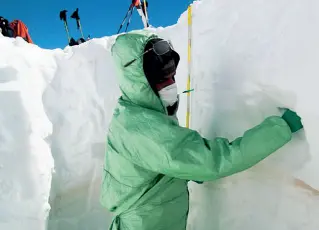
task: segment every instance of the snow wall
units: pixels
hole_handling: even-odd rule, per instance
[[[192,84],[195,90],[192,94],[191,128],[197,130],[208,139],[220,135],[232,140],[270,115],[281,115],[277,107],[288,107],[296,111],[302,117],[305,129],[294,136],[292,141],[274,154],[251,169],[224,179],[199,185],[191,182],[189,187],[191,197],[188,230],[292,230],[315,230],[319,228],[319,180],[318,176],[319,150],[317,135],[319,128],[318,85],[319,61],[319,2],[315,0],[272,0],[236,1],[204,0],[193,5]],[[0,38],[0,229],[21,230],[106,230],[110,223],[111,215],[99,205],[99,193],[107,129],[119,93],[110,50],[116,36],[92,40],[79,46],[53,50],[45,50],[25,42],[21,39]],[[182,57],[177,75],[179,91],[186,89],[187,67],[187,11],[180,18],[177,24],[170,27],[153,29],[161,36],[171,40]],[[178,114],[181,124],[185,125],[186,96],[183,96]]]

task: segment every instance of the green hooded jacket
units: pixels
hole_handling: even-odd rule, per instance
[[[216,138],[212,140],[208,140],[200,136],[198,132],[179,126],[176,120],[169,118],[166,110],[161,101],[152,90],[143,72],[143,54],[146,43],[157,35],[145,31],[136,31],[118,36],[112,48],[112,53],[119,72],[118,79],[122,95],[119,100],[109,127],[101,195],[101,204],[115,214],[110,229],[115,230],[185,230],[189,205],[189,199],[187,181],[212,181],[248,169],[256,164],[291,140],[291,131],[287,124],[281,117],[273,116],[266,119],[259,125],[247,131],[240,137],[231,142],[224,138]],[[122,67],[128,62],[137,57],[142,57],[128,67]]]

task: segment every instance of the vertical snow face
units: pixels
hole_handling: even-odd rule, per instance
[[[190,208],[188,230],[228,229],[268,229],[278,230],[299,229],[312,230],[318,228],[319,180],[317,176],[319,161],[319,149],[316,144],[319,127],[319,110],[317,104],[317,77],[319,70],[316,62],[319,58],[319,32],[317,32],[319,3],[315,1],[282,0],[230,1],[204,0],[195,3],[193,9],[192,73],[192,103],[191,128],[197,130],[207,138],[223,136],[232,140],[270,115],[280,115],[279,107],[290,107],[302,116],[305,130],[294,135],[293,141],[262,162],[251,169],[230,177],[200,185],[190,183]],[[110,52],[115,37],[92,40],[79,46],[58,50],[43,50],[20,39],[0,38],[0,141],[0,229],[27,230],[67,230],[107,229],[112,216],[99,204],[99,193],[107,130],[117,99],[120,94],[116,81],[116,74]],[[177,77],[179,91],[186,89],[187,67],[187,13],[185,12],[174,27],[151,29],[166,39],[170,39],[181,56]],[[186,95],[182,95],[178,114],[181,125],[185,125]]]
[[[108,125],[113,113],[113,109],[120,94],[116,82],[116,76],[109,51],[114,39],[110,38],[89,42],[71,49],[67,49],[65,55],[57,57],[57,72],[44,93],[43,100],[46,112],[53,126],[52,135],[50,139],[52,155],[55,161],[55,172],[53,176],[51,193],[49,202],[52,208],[48,222],[48,230],[82,230],[91,229],[102,230],[107,228],[110,224],[110,219],[109,215],[99,202],[101,178],[105,149],[105,143]]]
[[[52,131],[52,126],[43,109],[42,96],[44,89],[54,74],[56,67],[55,61],[52,55],[48,52],[26,43],[20,38],[15,40],[1,37],[0,42],[1,51],[0,58],[0,229],[25,230],[46,230],[46,219],[49,213],[49,207],[48,202],[51,184],[51,177],[53,165],[50,148],[45,140]]]
[[[114,38],[101,39],[96,41],[91,41],[81,46],[69,48],[63,50],[43,50],[34,45],[28,44],[21,39],[12,39],[0,37],[0,46],[2,51],[0,57],[0,229],[25,230],[55,230],[104,229],[109,227],[111,216],[99,203],[99,193],[105,147],[105,139],[108,124],[112,116],[114,106],[119,96],[119,90],[115,81],[115,75],[109,51]]]
[[[316,105],[318,66],[316,62],[319,58],[319,32],[315,29],[319,22],[318,10],[319,5],[317,1],[300,2],[296,0],[272,1],[267,0],[249,1],[206,1],[197,2],[193,8],[193,21],[192,86],[196,89],[192,94],[192,128],[199,131],[202,135],[208,138],[223,136],[232,140],[270,115],[282,115],[277,107],[287,107],[297,111],[303,119],[305,130],[294,135],[293,141],[253,168],[247,171],[221,180],[200,185],[190,184],[191,203],[188,230],[222,229],[232,230],[239,229],[305,229],[309,230],[318,228],[319,222],[316,217],[319,213],[319,181],[318,177],[319,153],[317,138],[319,111]],[[178,26],[167,34],[179,48],[184,57],[178,72],[183,88],[186,76],[187,41],[179,42],[177,33],[186,36],[187,13],[180,18]]]

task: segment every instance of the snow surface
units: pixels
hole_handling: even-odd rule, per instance
[[[288,107],[296,111],[302,117],[305,129],[294,135],[293,141],[262,162],[251,169],[224,179],[199,185],[190,182],[190,209],[188,230],[269,230],[314,230],[319,228],[319,180],[318,176],[319,156],[319,147],[317,143],[317,131],[319,127],[318,86],[317,82],[319,53],[318,12],[319,2],[315,0],[272,0],[236,1],[204,0],[193,4],[192,85],[195,90],[192,94],[192,105],[191,128],[197,130],[205,137],[223,136],[232,139],[242,135],[245,130],[259,123],[267,116],[281,113],[278,107]],[[117,86],[116,75],[110,52],[115,36],[90,41],[79,46],[53,50],[45,50],[25,42],[21,39],[0,38],[0,229],[21,230],[106,230],[110,224],[111,216],[99,203],[99,193],[107,129],[116,101],[120,94]],[[166,28],[151,29],[172,42],[182,57],[177,75],[179,91],[186,89],[187,67],[187,11],[180,18],[177,24]],[[185,94],[181,99],[181,105],[178,114],[181,124],[185,125],[186,98]]]

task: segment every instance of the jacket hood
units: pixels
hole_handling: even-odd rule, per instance
[[[121,99],[132,103],[140,106],[146,108],[158,111],[164,113],[166,110],[161,101],[159,97],[155,94],[150,85],[145,75],[143,68],[143,57],[144,49],[149,40],[156,38],[158,38],[158,36],[151,32],[147,31],[136,31],[120,35],[116,39],[115,43],[111,49],[113,58],[115,62],[118,72],[118,80],[120,88],[122,95]],[[137,57],[137,60],[130,65],[126,67],[123,66]]]

